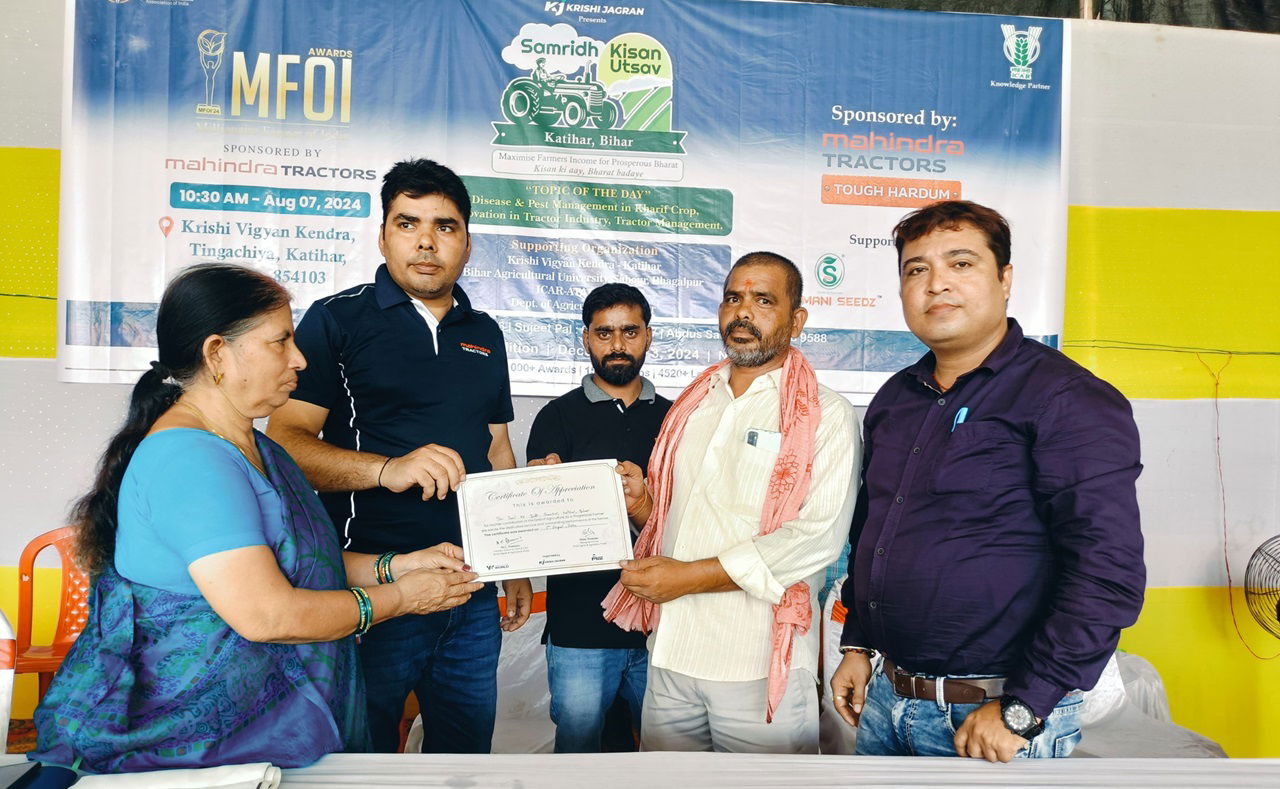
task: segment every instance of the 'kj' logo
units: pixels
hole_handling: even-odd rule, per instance
[[[834,289],[840,285],[845,275],[845,267],[841,257],[833,253],[826,253],[819,257],[815,266],[815,276],[819,285],[826,289]]]
[[[1031,64],[1035,62],[1040,53],[1039,37],[1043,29],[1039,26],[1032,26],[1024,31],[1018,31],[1013,24],[1002,24],[1001,29],[1004,36],[1003,53],[1012,65],[1010,72],[1010,79],[1028,80],[1032,78]]]
[[[204,85],[205,89],[204,102],[196,106],[196,113],[200,115],[222,115],[221,106],[214,103],[216,74],[221,67],[227,33],[206,28],[197,36],[197,45],[200,64],[204,72]]]
[[[557,16],[561,16],[563,14],[565,7],[565,2],[556,0],[548,0],[545,4],[544,10],[552,13]]]

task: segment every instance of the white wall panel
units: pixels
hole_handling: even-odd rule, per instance
[[[1258,210],[1280,210],[1280,68],[1280,35],[1104,22],[1072,22],[1072,91],[1070,120],[1068,200],[1071,205]]]
[[[0,0],[0,92],[0,145],[12,147],[58,148],[60,144],[61,90],[64,9],[62,0]]]
[[[1210,400],[1137,400],[1132,403],[1142,438],[1144,470],[1138,485],[1150,586],[1214,586],[1226,584],[1223,550],[1223,520],[1215,442],[1214,402]],[[1248,558],[1259,543],[1280,532],[1280,400],[1220,400],[1222,465],[1227,513],[1227,530],[1234,583],[1241,583]]]
[[[57,382],[54,360],[4,359],[0,361],[0,496],[5,508],[5,528],[0,531],[0,565],[15,566],[23,545],[37,534],[64,525],[69,506],[90,485],[97,460],[111,433],[124,419],[129,387],[109,385],[72,385]]]

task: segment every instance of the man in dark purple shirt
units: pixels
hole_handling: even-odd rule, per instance
[[[970,202],[950,201],[931,205],[905,217],[895,229],[903,310],[908,327],[931,350],[920,361],[893,376],[878,392],[866,413],[863,479],[852,525],[850,571],[841,595],[848,612],[841,640],[844,657],[831,681],[836,709],[851,725],[858,725],[858,754],[968,756],[1003,762],[1017,756],[1067,756],[1079,739],[1080,689],[1092,688],[1117,644],[1120,630],[1137,620],[1146,584],[1135,482],[1141,470],[1138,435],[1129,404],[1114,388],[1053,349],[1027,338],[1005,311],[1013,280],[1008,223],[995,211]],[[871,658],[884,655],[883,668],[873,675]]]

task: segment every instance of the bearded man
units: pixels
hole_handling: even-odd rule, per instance
[[[843,397],[819,384],[805,356],[791,345],[806,323],[801,274],[790,260],[771,252],[753,252],[739,259],[728,274],[719,311],[719,327],[727,358],[701,373],[672,406],[650,461],[648,486],[639,469],[623,464],[624,485],[633,522],[646,524],[636,544],[636,560],[623,562],[620,582],[605,600],[606,617],[623,627],[648,631],[650,668],[642,718],[642,747],[647,750],[795,753],[818,752],[818,663],[817,594],[825,569],[838,557],[853,510],[860,446],[853,408]]]
[[[671,401],[656,394],[653,384],[639,374],[652,340],[650,304],[639,290],[626,284],[612,283],[599,286],[584,299],[582,343],[595,372],[584,377],[580,386],[542,407],[531,428],[526,451],[530,466],[611,458],[632,463],[643,473]],[[620,571],[600,571],[547,577],[547,621],[544,633],[552,718],[556,725],[555,748],[556,753],[600,752],[606,740],[611,750],[634,749],[631,728],[639,730],[648,663],[643,634],[625,631],[601,618],[600,602],[618,581]],[[609,710],[619,696],[630,709],[631,725],[621,724],[617,737],[606,734]]]

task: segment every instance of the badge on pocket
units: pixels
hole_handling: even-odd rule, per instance
[[[763,449],[776,452],[780,450],[781,442],[781,432],[754,428],[751,428],[746,431],[745,440],[749,445]]]

